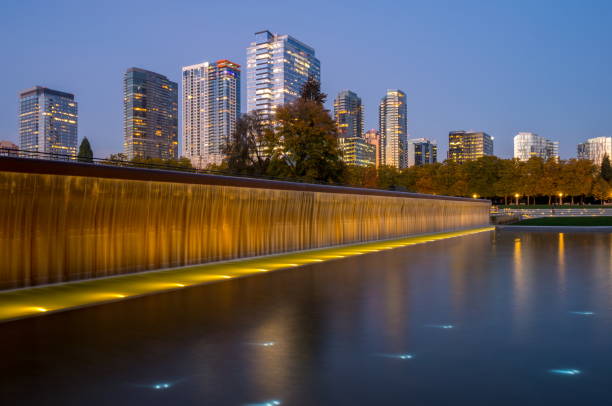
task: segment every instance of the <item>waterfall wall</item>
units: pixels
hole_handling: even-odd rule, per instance
[[[490,203],[484,201],[365,189],[326,186],[220,176],[1,157],[0,162],[0,289],[35,285],[231,259],[398,237],[413,234],[476,227],[488,224]]]

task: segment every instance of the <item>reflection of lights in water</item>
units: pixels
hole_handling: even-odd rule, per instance
[[[266,347],[271,347],[275,345],[275,342],[271,341],[270,342],[252,343],[247,343],[250,345]]]
[[[577,315],[586,315],[584,316],[594,315],[594,312],[590,311],[572,311],[569,313]]]
[[[548,371],[551,373],[561,375],[577,375],[581,373],[581,371],[576,369],[552,369]]]
[[[376,354],[376,355],[381,357],[395,359],[404,360],[408,360],[413,358],[413,355],[411,354]]]
[[[427,325],[427,327],[443,329],[450,329],[454,328],[454,326],[449,324],[444,324],[446,325]]]
[[[267,401],[259,403],[250,403],[243,406],[276,406],[281,405],[281,401],[277,400],[271,400]]]

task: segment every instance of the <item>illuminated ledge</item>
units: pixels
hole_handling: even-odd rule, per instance
[[[36,316],[88,306],[128,299],[145,295],[174,290],[272,271],[297,267],[304,265],[332,260],[445,239],[494,230],[493,226],[472,229],[414,236],[397,239],[365,243],[246,259],[154,271],[29,288],[0,292],[0,322]]]

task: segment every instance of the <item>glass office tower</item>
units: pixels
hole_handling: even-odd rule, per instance
[[[380,167],[381,163],[381,146],[380,133],[375,129],[371,129],[364,134],[364,139],[365,137],[366,142],[375,147],[375,164],[376,168]]]
[[[461,163],[465,162],[465,161],[477,159],[486,155],[493,155],[493,137],[484,132],[464,131],[453,131],[449,133],[449,142],[448,159]]]
[[[339,137],[338,142],[339,146],[343,154],[342,159],[346,164],[360,166],[374,166],[376,163],[376,146],[369,143],[362,137]]]
[[[409,167],[430,164],[437,162],[437,143],[424,138],[419,138],[417,139],[409,139],[407,143],[407,166]]]
[[[320,62],[315,56],[315,50],[309,46],[288,35],[281,35],[273,34],[269,31],[255,32],[255,40],[247,49],[247,111],[259,110],[264,118],[272,120],[276,106],[291,102],[299,96],[302,86],[310,76],[320,82]]]
[[[528,160],[532,157],[538,157],[545,160],[552,159],[558,160],[559,156],[558,152],[559,144],[558,142],[551,141],[534,133],[528,132],[519,132],[514,138],[514,158],[524,161]]]
[[[195,167],[203,168],[211,164],[220,164],[225,156],[223,151],[228,139],[235,130],[240,111],[240,65],[227,60],[219,60],[215,62],[209,62],[183,67],[183,86],[182,97],[183,119],[182,140],[183,156],[189,158]]]
[[[406,167],[406,154],[405,154],[407,139],[407,115],[406,96],[403,91],[395,89],[396,90],[388,90],[386,94],[382,99],[379,106],[379,122],[381,142],[381,164],[395,167],[400,169]]]
[[[585,142],[577,145],[577,155],[578,159],[585,159],[590,160],[597,165],[601,165],[604,156],[607,155],[612,161],[612,137],[597,137],[589,139]]]
[[[353,92],[349,90],[339,92],[334,101],[334,115],[338,128],[338,133],[339,137],[346,137],[350,138],[363,136],[364,121],[363,114],[364,113],[361,99]]]
[[[178,158],[178,86],[176,82],[172,82],[164,75],[138,68],[129,68],[124,75],[124,151],[128,159],[143,158],[174,159]]]
[[[78,115],[77,104],[73,94],[63,92],[39,86],[20,92],[20,110],[19,119],[20,149],[27,151],[56,154],[52,156],[38,156],[34,153],[31,157],[39,157],[47,159],[74,159],[77,152],[77,137]]]

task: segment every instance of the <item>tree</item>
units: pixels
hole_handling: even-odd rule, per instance
[[[378,186],[377,171],[374,166],[366,166],[368,167],[353,165],[347,165],[346,167],[344,181],[345,184],[355,187],[361,187],[374,188]]]
[[[88,137],[84,137],[81,142],[79,147],[78,156],[78,161],[83,162],[93,162],[93,152],[90,144],[87,138]]]
[[[537,187],[540,194],[548,196],[548,204],[551,205],[553,196],[557,195],[559,192],[559,188],[561,173],[561,168],[560,164],[557,159],[551,158],[546,161],[543,166],[543,172],[542,176],[539,181]]]
[[[308,181],[341,182],[344,175],[345,165],[341,160],[341,152],[338,145],[336,124],[328,112],[319,101],[303,97],[277,108],[275,118],[275,132],[283,146],[274,151],[274,156],[270,166],[272,175],[296,178]],[[313,95],[312,90],[304,89],[303,94]]]
[[[252,111],[241,116],[236,123],[236,129],[228,140],[224,148],[225,157],[224,163],[229,171],[233,173],[238,173],[258,175],[263,175],[267,174],[270,163],[274,156],[274,152],[279,146],[279,141],[275,134],[271,125],[258,111]]]
[[[574,204],[574,198],[580,196],[582,201],[584,196],[590,194],[593,182],[593,176],[595,172],[595,167],[591,161],[587,160],[570,159],[563,164],[561,171],[561,192],[571,197],[571,204]]]
[[[521,164],[518,159],[510,159],[506,160],[500,160],[499,175],[494,187],[496,197],[497,196],[504,197],[504,204],[508,205],[508,197],[511,197],[519,191],[519,179],[518,175],[520,172]]]
[[[305,101],[312,101],[322,105],[325,103],[327,96],[326,94],[321,92],[320,87],[320,82],[313,77],[314,76],[309,76],[307,80],[302,87],[301,90],[300,98]]]
[[[598,177],[593,184],[592,192],[593,196],[603,204],[605,200],[609,198],[611,191],[611,187],[609,183],[602,177]]]
[[[378,187],[384,189],[389,189],[398,185],[399,171],[394,167],[385,165],[381,165],[378,169]]]
[[[605,154],[602,160],[600,172],[600,176],[606,181],[608,182],[612,182],[612,167],[610,161],[610,157],[606,154]]]

